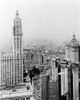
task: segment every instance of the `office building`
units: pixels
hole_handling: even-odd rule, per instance
[[[80,47],[78,41],[76,39],[75,34],[73,34],[73,39],[72,37],[71,43],[67,44],[66,47],[66,60],[71,60],[71,62],[74,62],[72,63],[76,62],[80,62],[80,54],[79,56],[80,52]]]
[[[41,100],[41,83],[40,76],[37,76],[33,77],[32,85],[33,89],[33,93],[34,97],[35,100]]]
[[[16,14],[16,18],[14,19],[13,34],[13,50],[12,54],[2,53],[0,55],[0,70],[1,68],[0,72],[1,70],[0,81],[0,87],[3,87],[1,88],[5,87],[18,85],[19,83],[23,83],[23,62],[22,55],[23,51],[22,40],[23,31],[22,33],[22,25],[20,17],[19,19],[19,14],[17,10]]]
[[[79,100],[80,98],[80,91],[79,93],[80,89],[80,46],[75,37],[75,34],[73,34],[73,39],[72,37],[71,43],[68,44],[66,50],[66,61],[67,59],[69,63],[68,66],[69,66],[68,71],[68,99],[71,100]]]
[[[43,71],[40,75],[33,78],[33,89],[35,97],[36,100],[59,100],[58,95],[59,94],[58,91],[58,72],[57,68],[55,64],[55,60],[53,63],[52,61],[52,69],[46,70]]]

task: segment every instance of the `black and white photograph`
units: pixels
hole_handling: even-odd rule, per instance
[[[80,100],[80,0],[0,0],[0,100]]]

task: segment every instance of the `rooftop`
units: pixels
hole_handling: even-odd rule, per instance
[[[27,88],[27,86],[21,87],[23,86],[20,87],[16,89],[14,89],[16,88],[12,89],[8,90],[10,89],[6,90],[1,90],[0,93],[0,100],[4,99],[5,98],[9,98],[22,96],[31,97],[33,96],[33,91],[31,87],[28,91]]]
[[[79,45],[79,43],[76,38],[76,36],[73,32],[73,36],[72,39],[70,43],[66,44],[66,46],[71,47],[78,47]]]

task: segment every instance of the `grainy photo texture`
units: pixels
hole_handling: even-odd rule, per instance
[[[80,1],[78,0],[0,0],[0,100],[80,100]]]

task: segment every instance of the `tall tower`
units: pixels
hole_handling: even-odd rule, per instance
[[[71,60],[74,64],[74,62],[79,62],[79,45],[77,41],[74,33],[73,32],[73,37],[71,41]]]
[[[20,17],[19,19],[19,14],[17,10],[16,14],[16,18],[14,20],[13,32],[14,42],[13,46],[14,50],[13,48],[13,53],[16,55],[21,55],[23,50],[22,49],[22,34],[23,36],[22,29],[22,25]]]
[[[66,59],[69,60],[70,60],[74,63],[75,62],[79,62],[79,51],[80,47],[76,39],[76,37],[74,33],[73,32],[73,37],[70,44],[66,45]]]
[[[73,63],[72,65],[72,69],[73,81],[73,100],[80,100],[79,95],[79,69],[80,65],[76,63]]]
[[[22,83],[23,81],[23,61],[22,56],[23,50],[22,46],[23,48],[22,43],[22,34],[23,36],[22,29],[22,25],[20,17],[19,19],[19,14],[17,10],[16,14],[16,18],[14,20],[13,32],[13,36],[14,40],[13,43],[14,41],[13,46],[14,60],[14,67],[13,72],[14,76],[13,80],[14,78],[14,84],[17,85],[19,84],[17,83]]]

